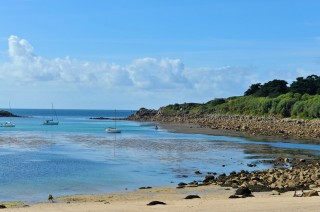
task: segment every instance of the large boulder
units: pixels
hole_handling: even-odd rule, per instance
[[[247,187],[241,187],[237,189],[235,194],[237,195],[248,196],[252,196],[252,194],[251,190]]]

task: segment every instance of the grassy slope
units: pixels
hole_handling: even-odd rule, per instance
[[[320,95],[309,95],[307,94],[303,95],[299,94],[287,93],[274,98],[264,97],[243,96],[237,97],[232,97],[225,99],[215,99],[204,104],[190,103],[178,104],[170,105],[160,108],[161,111],[166,114],[208,114],[212,113],[240,115],[247,115],[273,117],[284,118],[288,117],[293,118],[307,119],[320,118]]]

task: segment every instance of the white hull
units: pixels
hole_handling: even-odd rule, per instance
[[[121,130],[112,128],[108,128],[104,130],[108,133],[121,133]]]
[[[0,125],[0,127],[15,127],[15,124],[14,124],[10,122],[5,122],[5,123]]]

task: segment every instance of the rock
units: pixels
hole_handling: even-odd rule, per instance
[[[215,179],[215,177],[211,175],[207,175],[209,176],[206,176],[204,180],[201,182],[206,183],[210,183],[214,181]]]
[[[242,197],[237,195],[232,195],[228,197],[231,199],[239,198],[243,198]]]
[[[247,187],[241,187],[237,189],[235,194],[238,195],[248,196],[252,195],[252,194],[251,190]]]
[[[0,209],[8,208],[4,205],[4,204],[0,204]]]
[[[153,188],[149,186],[147,187],[141,187],[138,189],[149,189]]]
[[[186,186],[187,184],[188,183],[181,182],[177,185],[180,186]]]
[[[256,167],[256,164],[247,164],[248,167]]]
[[[201,198],[197,195],[189,195],[184,198],[184,199],[188,199]]]
[[[310,197],[315,196],[319,196],[318,192],[314,190],[306,192],[303,193],[303,197]]]
[[[280,195],[280,192],[276,190],[272,190],[271,195]]]
[[[149,205],[147,206],[160,205],[158,204],[162,205],[166,205],[166,203],[159,201],[152,201],[146,205]]]
[[[199,171],[195,171],[195,174],[199,175],[203,174]]]

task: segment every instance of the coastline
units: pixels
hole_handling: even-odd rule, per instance
[[[138,121],[147,121],[161,124],[171,132],[191,133],[195,133],[211,135],[222,135],[229,136],[262,138],[265,140],[271,140],[275,138],[282,140],[292,140],[297,142],[320,143],[320,119],[304,120],[285,118],[281,119],[273,117],[260,117],[241,115],[209,114],[166,114],[161,111],[161,109],[157,110],[153,110],[142,108],[135,113],[135,114],[128,117],[127,120]]]

